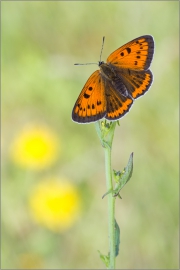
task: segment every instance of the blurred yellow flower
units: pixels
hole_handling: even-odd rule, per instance
[[[45,168],[49,166],[56,160],[59,146],[57,137],[48,127],[40,125],[29,125],[25,126],[15,138],[10,148],[10,154],[12,159],[16,164],[27,168],[39,170]]]
[[[63,179],[59,180],[55,178],[56,179],[47,179],[36,186],[34,190],[31,194],[29,200],[30,211],[35,221],[53,231],[58,232],[62,232],[66,230],[73,225],[75,221],[76,221],[80,214],[80,197],[74,185],[68,181]]]

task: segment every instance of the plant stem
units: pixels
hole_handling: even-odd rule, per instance
[[[109,265],[108,269],[115,269],[115,197],[112,196],[112,194],[108,194],[108,228],[109,246],[109,253],[110,258]],[[111,150],[112,142],[109,144],[105,146],[107,147],[104,147],[105,153],[105,162],[106,178],[106,182],[107,190],[113,190],[112,178],[111,159]]]
[[[103,255],[99,250],[100,257],[105,264],[108,269],[115,269],[115,257],[119,254],[120,238],[120,229],[118,224],[115,218],[115,200],[117,195],[121,199],[119,192],[130,179],[132,175],[133,169],[133,153],[131,153],[129,160],[127,165],[122,172],[113,170],[113,173],[112,172],[111,163],[111,152],[114,133],[117,122],[112,122],[108,123],[105,119],[105,121],[99,121],[95,123],[96,130],[99,138],[104,149],[105,153],[105,166],[106,180],[107,192],[103,195],[103,199],[107,194],[108,200],[108,233],[109,247],[109,251],[108,255]],[[113,185],[112,178],[112,174],[113,174],[114,178],[115,182],[115,188]]]
[[[108,228],[109,248],[109,252],[108,256],[104,256],[102,256],[103,260],[105,263],[108,269],[115,269],[115,263],[116,251],[115,247],[116,243],[115,234],[115,198],[112,193],[113,189],[112,177],[111,158],[111,151],[114,134],[115,129],[116,125],[116,122],[107,123],[105,119],[104,123],[99,121],[95,123],[96,130],[101,142],[105,152],[105,164],[106,182],[108,198]],[[108,257],[108,264],[107,262],[107,258]]]

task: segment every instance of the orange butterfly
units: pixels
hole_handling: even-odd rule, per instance
[[[107,64],[100,60],[98,64],[101,70],[96,70],[90,77],[83,88],[74,106],[72,113],[72,119],[77,122],[82,123],[87,123],[94,122],[104,117],[109,120],[117,120],[127,113],[132,105],[134,100],[144,94],[149,88],[152,83],[153,79],[152,73],[149,69],[154,53],[154,41],[152,36],[148,35],[144,35],[133,40],[118,49],[112,53],[110,55],[107,59]]]

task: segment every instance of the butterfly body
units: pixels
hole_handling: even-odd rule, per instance
[[[132,105],[134,100],[144,94],[149,88],[153,80],[153,76],[150,70],[148,69],[152,61],[154,50],[154,42],[152,36],[146,35],[133,40],[118,49],[107,58],[107,63],[100,61],[98,63],[100,70],[96,70],[90,77],[83,88],[76,102],[72,112],[72,119],[79,123],[87,123],[94,122],[104,117],[111,121],[119,119],[127,113]]]
[[[104,77],[104,81],[106,78],[112,86],[113,86],[115,90],[119,91],[123,96],[128,97],[129,95],[129,94],[126,88],[124,87],[123,82],[121,76],[122,73],[125,73],[125,70],[121,70],[121,72],[119,68],[119,75],[117,74],[112,66],[103,62],[104,63],[100,64],[100,72],[102,77]],[[108,91],[106,91],[109,88],[105,88],[105,91],[108,95]],[[130,70],[127,70],[128,74],[130,74]],[[132,99],[132,96],[131,97]]]

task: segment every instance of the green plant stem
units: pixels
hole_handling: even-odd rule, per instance
[[[112,175],[111,160],[111,151],[114,134],[115,129],[116,125],[116,122],[107,123],[106,120],[104,122],[99,121],[95,123],[96,130],[99,138],[104,149],[105,153],[105,166],[106,180],[108,203],[108,230],[109,248],[109,252],[108,256],[101,256],[108,269],[115,269],[116,246],[115,229],[115,198],[112,193],[113,189]]]
[[[112,194],[108,194],[108,229],[109,245],[109,249],[110,255],[109,253],[110,258],[109,265],[108,269],[115,269],[115,197],[112,196]],[[111,144],[110,146],[109,144],[104,147],[105,153],[105,164],[106,178],[106,182],[107,190],[113,190],[112,178],[111,159]]]

